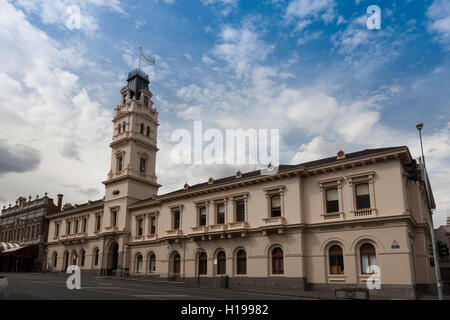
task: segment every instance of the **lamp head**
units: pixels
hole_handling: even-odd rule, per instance
[[[421,131],[422,130],[424,125],[423,124],[421,121],[419,124],[418,122],[416,126],[417,130]]]

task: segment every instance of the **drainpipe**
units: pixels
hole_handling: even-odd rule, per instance
[[[183,242],[183,284],[185,281],[185,259],[186,261],[185,256],[185,240],[186,240],[184,237]]]

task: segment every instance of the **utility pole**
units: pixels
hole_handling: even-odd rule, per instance
[[[433,252],[433,256],[435,267],[434,265],[436,275],[436,279],[438,292],[438,296],[439,300],[443,300],[443,293],[439,262],[438,258],[439,258],[437,250],[436,240],[433,220],[432,213],[431,201],[430,196],[430,187],[428,183],[429,181],[426,168],[425,159],[423,151],[423,147],[421,131],[423,127],[423,123],[419,123],[415,126],[419,132],[421,150],[422,156],[420,160],[421,169],[421,176],[425,186],[427,205],[429,212],[429,220],[430,220],[429,224],[432,244]]]

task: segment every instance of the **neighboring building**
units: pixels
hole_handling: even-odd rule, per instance
[[[367,271],[370,264],[379,266],[381,273],[381,290],[374,290],[373,294],[414,297],[417,290],[424,291],[434,288],[435,276],[429,261],[428,247],[430,240],[424,188],[421,183],[409,180],[402,164],[413,160],[407,147],[380,148],[346,154],[341,151],[337,156],[297,165],[280,166],[279,171],[269,176],[256,171],[205,182],[163,195],[157,195],[158,186],[155,170],[158,113],[152,106],[148,77],[137,69],[128,76],[128,85],[121,90],[122,100],[115,110],[111,168],[105,183],[105,199],[66,208],[49,216],[48,261],[53,271],[63,271],[71,264],[78,264],[85,273],[138,276],[215,286],[219,276],[230,275],[230,287],[262,287],[267,288],[329,291],[342,286],[363,286],[372,274]]]
[[[44,271],[46,268],[46,243],[48,236],[48,221],[46,218],[47,214],[51,214],[60,210],[62,201],[62,195],[58,195],[58,205],[55,205],[52,199],[46,195],[42,198],[37,197],[31,201],[31,196],[27,199],[23,197],[19,197],[15,206],[6,208],[4,206],[0,216],[0,272],[15,272]]]
[[[441,272],[441,277],[444,282],[446,282],[447,286],[450,286],[450,259],[449,255],[450,241],[450,217],[448,217],[446,221],[446,225],[440,227],[436,230],[436,234],[437,244],[439,255],[439,264]],[[450,292],[450,287],[445,288]]]

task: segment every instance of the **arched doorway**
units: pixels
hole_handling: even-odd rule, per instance
[[[116,272],[118,268],[119,248],[119,246],[117,242],[113,242],[109,247],[108,254],[107,265],[106,267],[107,271],[107,275],[116,275]]]
[[[63,271],[66,271],[69,265],[69,253],[70,252],[66,251],[64,253],[64,258]]]
[[[180,279],[181,263],[181,257],[179,253],[175,251],[171,254],[170,265],[170,272],[169,272],[171,280],[176,281]]]

